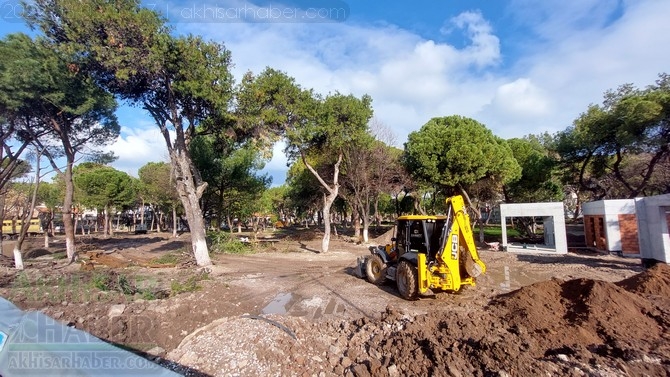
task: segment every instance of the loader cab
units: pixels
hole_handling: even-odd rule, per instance
[[[433,216],[412,215],[408,216],[402,216],[398,218],[396,236],[394,241],[396,249],[400,257],[407,252],[422,253],[426,254],[429,260],[435,257],[439,249],[441,233],[445,223],[446,217],[442,216]]]

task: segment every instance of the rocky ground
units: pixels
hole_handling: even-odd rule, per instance
[[[367,245],[356,245],[343,238],[333,240],[329,254],[318,254],[319,234],[308,230],[259,244],[254,254],[214,254],[214,266],[205,270],[194,267],[186,255],[187,234],[175,240],[166,234],[117,236],[113,239],[81,238],[78,242],[87,263],[67,265],[65,259],[54,259],[63,244],[57,239],[47,252],[33,252],[33,256],[46,254],[27,261],[27,270],[19,274],[8,267],[0,267],[0,294],[24,309],[36,309],[114,343],[121,344],[186,375],[237,376],[283,375],[315,376],[533,376],[540,375],[617,376],[670,375],[670,269],[665,263],[643,271],[639,260],[581,252],[564,256],[519,254],[481,250],[480,255],[489,268],[476,285],[456,294],[442,293],[411,302],[399,298],[392,284],[374,286],[355,276],[356,257],[368,254]],[[39,241],[29,247],[38,251]]]

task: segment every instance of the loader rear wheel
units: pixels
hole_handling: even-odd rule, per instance
[[[365,266],[366,277],[369,282],[373,284],[379,285],[383,284],[386,279],[386,266],[379,255],[374,254],[370,256],[366,259]]]
[[[418,279],[416,267],[407,261],[401,261],[398,266],[396,274],[396,280],[399,293],[404,299],[411,300],[416,298],[418,294]]]

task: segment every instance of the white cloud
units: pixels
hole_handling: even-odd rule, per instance
[[[267,66],[285,71],[303,86],[324,94],[335,92],[372,95],[376,118],[397,134],[397,145],[402,146],[409,132],[417,130],[432,117],[456,114],[472,117],[487,125],[496,135],[506,138],[547,131],[552,132],[564,129],[591,103],[600,102],[604,91],[628,82],[643,86],[651,84],[659,73],[666,70],[670,55],[670,24],[666,19],[670,11],[670,2],[657,0],[590,0],[567,2],[559,0],[512,0],[505,11],[513,25],[504,25],[512,31],[495,30],[480,11],[467,11],[447,19],[442,30],[449,38],[461,34],[464,39],[458,46],[437,40],[430,40],[397,26],[383,23],[359,24],[351,22],[332,24],[302,24],[186,23],[176,24],[178,32],[203,35],[207,39],[224,42],[231,51],[234,64],[233,73],[238,80],[247,71],[260,72]],[[128,132],[112,147],[121,157],[119,163],[130,163],[131,159],[155,160],[164,158],[164,140],[152,129],[135,134]],[[283,154],[279,146],[265,171],[285,169],[284,159],[277,158]]]
[[[467,36],[471,39],[472,43],[464,49],[463,55],[467,62],[471,62],[475,64],[479,67],[484,67],[498,62],[500,58],[500,43],[498,37],[492,34],[492,29],[488,22],[483,18],[481,13],[477,12],[465,12],[451,19],[451,23],[459,29],[464,30]],[[453,32],[453,29],[448,30]]]
[[[157,127],[149,128],[136,128],[122,127],[121,134],[114,143],[107,147],[105,151],[112,151],[118,158],[112,165],[117,169],[125,172],[135,177],[138,177],[138,169],[149,162],[169,161],[166,144],[164,139]]]
[[[525,78],[521,78],[512,82],[501,85],[497,90],[492,102],[492,105],[496,112],[512,118],[535,118],[548,115],[550,108],[549,100],[542,90],[532,83],[531,79]]]
[[[569,28],[562,29],[553,40],[539,44],[534,51],[519,62],[515,70],[519,76],[527,79],[545,95],[551,106],[545,117],[531,119],[500,117],[509,123],[503,124],[497,120],[495,112],[486,115],[495,129],[504,137],[506,133],[519,135],[547,131],[553,132],[564,129],[591,103],[601,103],[603,92],[625,83],[633,83],[642,87],[653,83],[659,73],[667,70],[667,63],[670,59],[670,50],[661,48],[670,44],[670,24],[666,20],[666,15],[670,13],[670,2],[651,0],[622,3],[621,17],[588,26],[566,23]],[[567,14],[577,16],[573,7]],[[613,12],[612,2],[606,2],[610,4],[609,13]],[[557,18],[568,18],[558,12]]]

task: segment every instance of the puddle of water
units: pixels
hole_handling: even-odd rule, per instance
[[[262,314],[280,314],[282,315],[287,313],[289,304],[293,297],[293,293],[279,293],[273,300],[264,307],[261,311]]]
[[[500,286],[503,291],[509,291],[511,287],[510,282],[510,271],[509,266],[504,266],[504,273],[503,271],[504,280],[500,285]]]

